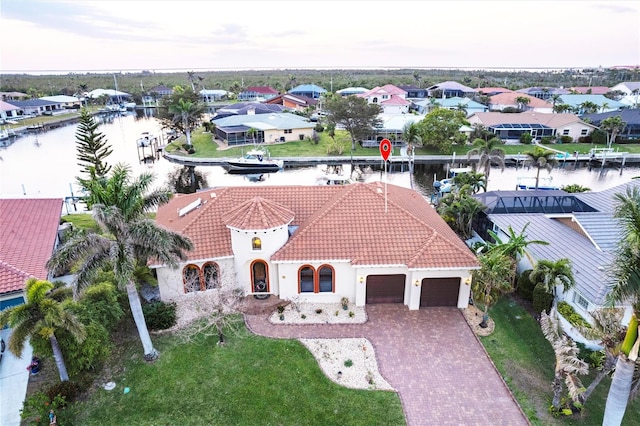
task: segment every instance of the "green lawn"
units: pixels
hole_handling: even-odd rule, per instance
[[[583,412],[577,416],[553,418],[548,411],[552,396],[551,384],[554,374],[555,357],[551,346],[545,339],[537,322],[524,308],[511,298],[505,297],[490,310],[490,316],[496,323],[495,331],[489,336],[480,338],[488,353],[532,423],[536,425],[601,425],[610,381],[607,377],[599,385],[586,403]],[[625,420],[640,419],[640,400],[636,399],[627,409]],[[591,371],[589,375],[581,377],[582,382],[587,387],[597,372]]]
[[[326,132],[318,133],[319,139],[319,144],[308,141],[295,141],[278,144],[269,144],[268,149],[272,157],[321,157],[328,156],[327,148],[331,141]],[[211,133],[204,133],[203,128],[198,128],[192,135],[192,143],[197,153],[191,155],[198,158],[233,158],[238,157],[251,148],[251,145],[230,148],[222,150],[213,142]],[[570,143],[572,144],[554,144],[549,146],[555,149],[571,153],[577,151],[582,154],[587,154],[593,148],[597,147],[601,148],[605,145]],[[346,160],[351,154],[351,142],[347,131],[336,131],[336,138],[341,144],[343,148],[343,156]],[[503,145],[502,147],[507,155],[521,154],[534,148],[530,145]],[[352,155],[359,156],[380,156],[379,150],[375,148],[364,148],[358,145]],[[623,152],[640,153],[640,144],[628,144],[622,145],[614,144],[613,148]],[[185,141],[184,136],[167,146],[167,152],[174,153],[181,153],[186,155],[185,151],[178,149]],[[419,147],[415,151],[415,155],[440,155],[438,151],[431,148]],[[454,146],[454,151],[457,156],[466,156],[468,151],[472,148],[469,144],[465,146]],[[399,155],[399,149],[395,148],[393,155]]]
[[[396,393],[385,391],[354,390],[341,387],[328,380],[309,351],[296,340],[274,340],[252,335],[243,328],[239,335],[229,338],[225,346],[216,346],[217,338],[200,336],[195,342],[186,343],[173,335],[154,336],[154,343],[161,353],[160,359],[150,365],[142,360],[142,348],[137,340],[132,340],[116,359],[111,360],[109,364],[121,366],[122,376],[109,378],[118,384],[114,391],[97,390],[89,399],[74,406],[75,424],[90,425],[304,425],[404,425],[405,421],[399,398]],[[123,393],[126,386],[131,392]]]

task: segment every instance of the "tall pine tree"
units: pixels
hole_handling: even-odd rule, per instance
[[[105,135],[97,131],[98,126],[93,117],[85,107],[81,111],[80,121],[76,133],[77,153],[78,165],[82,167],[82,172],[87,173],[90,180],[96,178],[102,178],[106,176],[112,167],[106,163],[106,158],[112,153],[112,149],[106,139]]]

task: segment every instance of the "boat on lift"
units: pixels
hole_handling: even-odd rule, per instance
[[[450,193],[454,186],[454,178],[458,175],[472,171],[472,168],[468,167],[462,168],[453,168],[449,169],[448,177],[443,179],[434,181],[433,185],[434,189],[440,193]]]
[[[524,176],[522,177],[518,177],[516,183],[516,190],[558,190],[562,187],[553,184],[553,176],[545,177],[540,177],[538,180],[538,184],[536,189],[536,176]]]
[[[270,173],[277,172],[283,168],[283,160],[271,159],[268,151],[258,148],[254,148],[246,153],[243,157],[238,158],[234,160],[228,160],[226,167],[229,174],[251,174]]]

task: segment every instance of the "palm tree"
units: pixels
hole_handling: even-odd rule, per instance
[[[558,104],[553,107],[553,111],[557,113],[564,113],[571,110],[572,108],[570,105],[566,104]]]
[[[529,274],[530,280],[535,283],[542,283],[548,293],[552,293],[555,299],[556,296],[556,288],[558,284],[562,285],[565,292],[576,284],[572,271],[570,259],[563,258],[556,261],[546,260],[539,260]]]
[[[584,101],[586,102],[581,103],[579,107],[580,111],[584,114],[594,113],[598,111],[599,108],[598,105],[593,102],[589,101]]]
[[[479,256],[480,269],[473,272],[473,281],[472,288],[475,301],[480,301],[484,306],[484,312],[482,321],[480,326],[486,328],[489,317],[488,312],[489,307],[503,294],[513,290],[512,284],[512,270],[510,258],[499,252],[493,251]]]
[[[482,173],[474,171],[468,171],[470,172],[456,174],[453,179],[454,186],[457,188],[463,188],[464,186],[468,186],[473,194],[477,193],[482,189],[486,192],[486,176]]]
[[[189,148],[192,146],[191,141],[191,129],[202,114],[202,109],[197,103],[181,97],[177,102],[169,106],[169,112],[174,115],[173,122],[181,122],[186,138],[186,143]]]
[[[414,145],[422,144],[422,139],[420,133],[420,128],[417,123],[413,122],[409,122],[411,123],[406,123],[403,129],[402,137],[408,145],[408,149],[407,150],[410,155],[413,151]]]
[[[148,259],[153,258],[162,263],[175,266],[179,260],[185,259],[185,251],[193,249],[190,240],[180,235],[157,226],[153,220],[146,217],[145,213],[155,206],[166,201],[166,193],[153,192],[147,196],[143,195],[153,180],[149,176],[143,175],[138,179],[130,181],[127,167],[117,165],[106,183],[98,183],[88,188],[91,192],[88,197],[93,203],[94,218],[104,234],[79,235],[70,239],[56,250],[46,265],[52,273],[57,273],[73,265],[77,268],[74,286],[76,294],[84,287],[90,284],[95,273],[106,267],[112,268],[119,286],[126,289],[133,317],[137,327],[144,350],[145,359],[152,360],[158,356],[149,336],[134,278],[137,264],[146,264]]]
[[[518,108],[522,111],[524,111],[531,100],[528,96],[517,96],[515,99],[516,103],[518,104]]]
[[[600,125],[600,129],[606,132],[608,137],[607,147],[611,147],[612,143],[616,143],[615,142],[617,135],[623,131],[627,123],[619,116],[611,116],[601,121]]]
[[[61,302],[48,296],[54,287],[52,283],[34,278],[26,280],[25,289],[26,303],[7,309],[0,313],[0,325],[8,324],[13,330],[9,343],[9,349],[15,356],[20,357],[27,339],[31,336],[40,336],[49,339],[61,381],[68,381],[69,379],[63,355],[55,333],[59,330],[66,330],[79,342],[83,341],[86,335],[84,327],[80,322],[71,312],[66,310]]]
[[[464,239],[469,239],[472,235],[472,226],[474,218],[483,210],[484,206],[482,203],[470,195],[471,191],[471,186],[465,185],[459,189],[448,194],[440,200],[438,211],[444,220]]]
[[[550,172],[555,164],[559,163],[554,152],[538,146],[536,146],[532,151],[524,152],[525,156],[526,154],[525,164],[535,166],[537,169],[535,189],[537,190],[539,186],[539,176],[541,169],[546,169]]]
[[[622,227],[622,232],[615,258],[609,272],[609,276],[614,287],[608,296],[610,303],[619,303],[630,302],[633,309],[632,315],[616,366],[606,403],[604,416],[603,425],[620,425],[622,421],[630,395],[633,376],[637,360],[640,343],[640,331],[638,327],[638,318],[640,314],[640,189],[628,187],[625,194],[619,193],[615,195],[616,204],[614,217],[618,219]]]
[[[585,403],[589,397],[604,377],[609,375],[615,368],[625,334],[624,329],[621,324],[623,318],[624,310],[617,308],[605,308],[590,312],[593,322],[589,327],[582,326],[578,326],[580,333],[589,339],[599,341],[603,347],[604,357],[603,363],[596,376],[581,396],[581,403]]]
[[[550,97],[552,104],[552,105],[555,110],[556,105],[562,102],[561,97],[562,96],[558,94],[554,94]]]
[[[474,148],[467,152],[467,158],[471,158],[473,156],[478,156],[478,163],[477,167],[483,171],[487,181],[488,181],[492,164],[497,164],[504,172],[505,164],[505,152],[502,147],[503,143],[499,138],[494,137],[486,141],[479,138],[474,140],[473,143]]]
[[[584,389],[578,375],[584,375],[588,373],[588,364],[578,358],[579,349],[574,341],[566,336],[562,331],[555,310],[549,316],[543,311],[541,315],[540,323],[544,336],[551,344],[555,354],[556,360],[554,381],[552,385],[553,393],[552,405],[557,412],[562,408],[560,407],[563,378],[568,390],[569,395],[574,402],[580,402],[581,396]]]

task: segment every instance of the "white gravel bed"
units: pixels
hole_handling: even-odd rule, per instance
[[[343,310],[341,303],[301,303],[297,305],[293,303],[285,307],[282,313],[282,320],[280,313],[276,311],[269,317],[269,321],[274,324],[320,324],[363,323],[367,320],[365,308],[349,304],[347,310]]]
[[[347,338],[343,339],[299,339],[315,357],[326,376],[337,384],[350,388],[376,390],[396,390],[379,374],[375,353],[371,344],[366,338]]]

